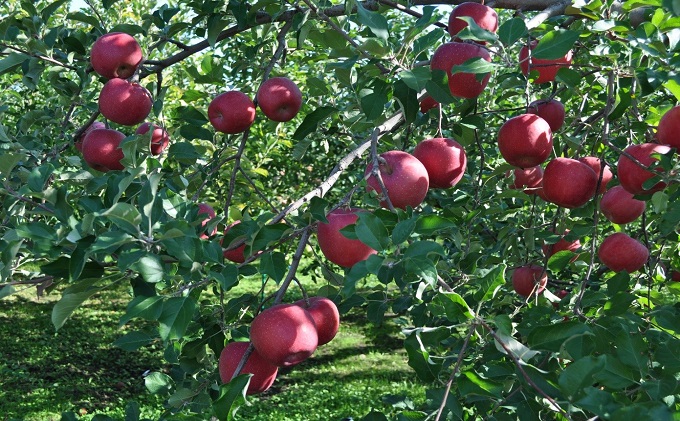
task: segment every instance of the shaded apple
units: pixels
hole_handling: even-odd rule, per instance
[[[141,135],[147,133],[153,127],[153,131],[151,136],[150,145],[150,151],[152,155],[158,155],[162,153],[167,147],[169,143],[169,136],[167,131],[163,128],[155,124],[149,122],[145,122],[138,127],[135,133]]]
[[[144,121],[151,111],[153,103],[151,96],[148,90],[139,84],[116,78],[108,81],[101,90],[98,102],[101,114],[108,119],[116,123],[129,126],[138,124]]]
[[[77,150],[82,152],[82,144],[84,140],[84,139],[88,133],[95,129],[104,129],[107,127],[106,126],[103,122],[95,121],[87,127],[83,132],[76,142],[74,144]]]
[[[437,48],[430,61],[430,66],[432,70],[442,70],[447,72],[449,89],[453,96],[471,99],[479,96],[486,86],[490,77],[489,73],[481,80],[477,80],[477,74],[459,72],[454,74],[451,73],[452,67],[457,65],[461,65],[467,61],[474,58],[482,58],[488,62],[492,61],[490,55],[487,49],[477,44],[458,42],[450,42],[444,44]]]
[[[675,106],[665,113],[660,120],[657,128],[656,137],[660,144],[668,145],[676,149],[680,148],[680,106]]]
[[[262,357],[256,350],[252,350],[239,374],[253,374],[250,380],[246,393],[249,395],[261,393],[269,389],[275,380],[278,372],[278,367],[272,364]],[[231,342],[221,351],[218,364],[219,368],[219,372],[222,383],[228,383],[231,379],[239,363],[249,346],[250,342]]]
[[[391,202],[394,207],[404,209],[409,206],[414,208],[421,204],[427,193],[429,186],[429,177],[425,166],[414,156],[406,152],[395,150],[380,154],[379,171]],[[370,175],[367,180],[367,191],[375,190],[380,197],[383,193],[376,176]],[[371,174],[374,165],[371,161],[365,171],[365,175]],[[386,201],[381,201],[381,206],[386,207],[388,206]]]
[[[513,181],[510,187],[514,189],[524,189],[525,193],[530,195],[537,194],[538,190],[542,190],[542,186],[543,174],[544,172],[542,167],[537,165],[533,167],[523,169],[521,168],[517,168],[513,170]]]
[[[198,203],[198,215],[206,215],[206,217],[202,220],[201,225],[202,228],[208,224],[210,220],[216,217],[216,213],[213,207],[208,204],[204,203]],[[203,232],[198,236],[202,239],[206,239],[210,236],[215,235],[217,231],[217,227],[214,227],[210,234]]]
[[[600,209],[603,215],[610,221],[617,224],[626,224],[634,221],[640,217],[644,212],[646,207],[646,202],[634,198],[634,195],[619,185],[608,190],[603,196],[600,202]]]
[[[544,162],[551,154],[553,145],[552,132],[547,121],[536,115],[527,113],[512,118],[505,122],[501,127],[498,134],[498,144],[500,152],[504,159],[511,165],[521,168],[525,168],[534,167]]]
[[[295,82],[285,77],[275,77],[268,79],[262,83],[258,90],[256,98],[258,105],[262,111],[269,119],[279,122],[287,122],[294,118],[300,110],[302,103],[302,94]]]
[[[536,70],[539,75],[532,83],[540,84],[554,81],[559,70],[561,68],[570,66],[572,59],[572,51],[567,52],[563,57],[555,59],[540,59],[529,56],[530,49],[533,50],[539,42],[534,40],[530,44],[528,48],[526,45],[521,48],[519,56],[520,64],[520,69],[525,76],[529,76],[530,71]]]
[[[92,168],[99,171],[106,172],[112,170],[121,170],[125,168],[121,162],[124,157],[124,153],[120,147],[121,142],[126,136],[122,133],[116,130],[103,128],[91,130],[84,138],[82,148],[83,158],[88,165]]]
[[[245,262],[245,251],[246,245],[245,243],[233,249],[229,249],[229,245],[228,244],[223,253],[224,258],[235,263],[241,263]],[[242,221],[238,220],[230,224],[225,228],[224,235],[226,235],[231,229],[233,227]],[[222,240],[222,245],[224,248],[224,236]]]
[[[112,32],[104,35],[98,38],[92,46],[90,54],[90,61],[95,72],[108,79],[119,78],[126,79],[132,76],[141,62],[143,58],[142,50],[135,38],[128,34],[119,32]]]
[[[251,126],[255,119],[256,111],[253,101],[245,94],[239,91],[233,90],[220,94],[211,101],[208,108],[208,117],[211,124],[217,131],[228,134],[234,134],[243,132]]]
[[[538,295],[544,290],[547,283],[547,272],[542,268],[544,267],[532,264],[516,268],[513,272],[512,277],[512,284],[516,293],[526,298],[533,295]]]
[[[660,181],[648,189],[643,188],[644,183],[655,175],[654,173],[641,167],[633,161],[623,154],[621,154],[618,161],[617,168],[617,176],[622,187],[634,195],[649,194],[659,191],[665,188],[666,184]],[[672,149],[668,146],[651,143],[629,145],[624,151],[639,161],[644,167],[648,167],[658,160],[651,154],[666,154]]]
[[[543,193],[547,201],[551,202],[566,208],[576,208],[582,206],[595,196],[598,177],[590,167],[575,159],[559,157],[552,160],[548,163],[544,171],[543,182]]]
[[[563,126],[565,118],[565,109],[563,104],[559,101],[555,99],[536,100],[529,104],[527,111],[528,113],[537,115],[544,119],[549,125],[553,134]]]
[[[326,344],[332,340],[336,335],[339,329],[340,323],[340,317],[338,309],[334,302],[328,298],[319,296],[309,297],[309,304],[303,299],[293,303],[307,310],[311,315],[314,320],[317,331],[318,339],[318,346]]]
[[[589,166],[595,173],[599,179],[601,170],[602,172],[602,178],[598,190],[598,194],[604,193],[607,189],[608,183],[613,179],[613,175],[609,166],[605,163],[604,171],[601,167],[601,161],[599,158],[592,156],[587,156],[577,159],[581,162]]]
[[[426,168],[428,175],[430,188],[449,188],[455,186],[462,178],[465,172],[467,160],[464,148],[457,142],[453,139],[447,138],[434,138],[421,141],[414,149],[413,154]]]
[[[425,113],[434,108],[440,107],[440,104],[435,99],[428,95],[421,100],[419,104],[420,106],[420,112]]]
[[[599,246],[597,253],[599,259],[606,267],[615,272],[625,271],[632,273],[642,268],[648,260],[649,254],[649,250],[642,243],[622,232],[617,232],[606,237]]]
[[[342,234],[340,230],[348,225],[355,223],[358,218],[358,212],[366,212],[365,210],[357,208],[344,209],[338,208],[326,215],[328,223],[319,222],[317,236],[320,249],[326,258],[337,265],[344,267],[351,267],[358,262],[368,259],[369,256],[378,252],[359,240],[349,239]]]
[[[496,33],[498,26],[498,16],[495,10],[481,3],[469,2],[464,2],[455,7],[449,16],[448,27],[448,33],[457,41],[461,40],[455,36],[469,24],[459,17],[471,17],[479,27],[492,33]],[[482,41],[475,41],[484,45],[486,43]]]
[[[580,249],[581,245],[580,240],[578,239],[571,241],[566,240],[565,237],[569,234],[569,230],[565,230],[564,234],[561,237],[558,241],[553,244],[544,244],[542,248],[543,253],[548,257],[550,257],[555,254],[561,251],[569,251],[575,253]],[[575,256],[572,261],[576,260],[577,256]]]

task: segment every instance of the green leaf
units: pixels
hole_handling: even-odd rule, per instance
[[[101,287],[95,287],[93,283],[99,280],[94,280],[82,281],[75,285],[64,290],[61,298],[53,307],[51,318],[52,323],[56,330],[60,329],[75,310],[85,301],[101,290]]]
[[[458,225],[453,221],[438,215],[431,214],[429,215],[421,215],[417,220],[416,228],[415,229],[417,233],[425,235],[430,235],[442,230],[449,229]]]
[[[140,421],[141,411],[139,405],[137,402],[132,401],[127,404],[125,408],[125,416],[124,421]]]
[[[451,74],[461,73],[482,74],[486,74],[492,72],[496,66],[492,63],[487,61],[480,57],[477,57],[467,60],[461,65],[454,65],[451,70]]]
[[[429,67],[416,67],[416,68],[399,73],[401,80],[410,88],[419,93],[426,87],[426,83],[432,79],[432,73]]]
[[[460,394],[464,396],[471,395],[477,395],[486,396],[494,398],[501,398],[504,388],[502,384],[486,379],[472,371],[464,371],[457,381]]]
[[[113,345],[126,351],[134,351],[152,342],[153,338],[146,333],[137,331],[133,331],[126,334],[120,337],[113,342]]]
[[[385,106],[388,101],[387,94],[381,91],[373,91],[360,98],[361,109],[365,114],[367,119],[371,121],[375,121],[381,118],[383,114]]]
[[[356,222],[355,231],[357,238],[365,244],[378,251],[381,251],[385,249],[389,246],[389,234],[381,219],[377,216],[370,212],[358,212],[358,221]]]
[[[518,17],[507,20],[501,24],[498,30],[498,37],[501,42],[507,46],[514,44],[518,40],[526,35],[529,32],[523,19]]]
[[[571,251],[567,250],[563,250],[553,254],[548,261],[548,268],[552,271],[557,272],[563,270],[570,262],[576,254]]]
[[[118,249],[121,246],[133,242],[134,238],[128,234],[118,231],[113,231],[111,232],[106,232],[98,235],[90,250],[91,253],[106,251],[111,253]]]
[[[0,155],[0,175],[6,179],[8,179],[11,172],[16,165],[24,159],[25,159],[25,155],[16,153],[5,153]]]
[[[462,29],[461,31],[456,34],[456,37],[466,40],[484,41],[494,43],[498,39],[496,35],[492,32],[485,30],[478,26],[474,18],[469,16],[457,16],[457,18],[466,22],[467,26]]]
[[[454,292],[444,292],[436,295],[436,301],[443,306],[447,317],[449,320],[455,323],[461,323],[465,320],[468,320],[474,318],[474,313],[462,296]]]
[[[136,207],[128,203],[118,202],[108,209],[102,212],[97,213],[96,215],[108,219],[126,232],[134,235],[140,232],[139,224],[141,223],[141,215]]]
[[[280,252],[274,252],[270,253],[266,253],[260,257],[260,273],[269,276],[278,284],[284,279],[288,270],[288,264],[286,260],[286,256]]]
[[[170,392],[174,386],[174,382],[171,377],[166,374],[159,372],[153,372],[146,376],[144,380],[145,386],[150,393],[155,394],[165,394]]]
[[[403,80],[399,80],[394,83],[393,90],[394,97],[398,100],[405,119],[406,123],[411,123],[415,121],[419,108],[419,103],[416,91],[408,87]]]
[[[382,15],[376,12],[370,11],[363,6],[361,2],[356,2],[359,22],[369,28],[373,34],[380,38],[387,40],[389,37],[388,23],[386,18]]]
[[[48,22],[50,17],[54,14],[55,11],[65,3],[69,0],[58,0],[45,7],[41,10],[41,17],[43,21]]]
[[[411,243],[404,253],[404,257],[424,257],[433,254],[445,257],[446,253],[443,247],[438,243],[434,241],[426,240],[421,240],[419,241],[415,241]]]
[[[152,254],[148,254],[140,258],[135,264],[131,266],[131,269],[140,273],[145,282],[156,283],[162,281],[164,276],[164,270],[163,265],[159,256]]]
[[[264,250],[269,245],[281,239],[291,231],[291,227],[283,223],[277,223],[279,224],[265,225],[255,234],[252,245],[250,255],[257,251]]]
[[[304,139],[306,136],[316,131],[318,127],[319,123],[338,111],[337,107],[323,106],[318,108],[306,115],[304,119],[293,135],[293,139],[300,141]]]
[[[220,385],[219,392],[219,397],[214,401],[212,406],[213,410],[213,414],[219,421],[229,421],[234,420],[239,407],[246,403],[246,391],[250,381],[252,374],[240,374],[229,382],[225,384]]]
[[[49,164],[44,165],[40,166],[33,169],[28,177],[28,186],[32,191],[37,192],[41,192],[43,191],[48,179],[50,178],[55,169],[53,165]]]
[[[494,338],[494,342],[498,351],[507,354],[509,352],[521,361],[525,363],[528,363],[530,359],[539,353],[539,351],[532,350],[511,336],[497,330],[496,334],[497,338]]]
[[[559,351],[563,343],[570,338],[582,334],[592,334],[591,329],[583,323],[572,321],[536,327],[530,332],[527,338],[527,342],[530,347],[534,349],[555,351]]]
[[[431,71],[432,79],[426,82],[426,89],[428,94],[436,101],[442,104],[449,104],[454,102],[455,100],[451,93],[448,83],[448,77],[446,71],[436,69]]]
[[[563,57],[572,49],[574,44],[581,34],[575,31],[561,29],[559,30],[551,31],[544,35],[536,46],[532,49],[531,53],[532,57],[539,59],[558,59]]]
[[[0,75],[6,73],[13,71],[17,68],[24,62],[31,58],[27,54],[13,52],[10,53],[0,61]]]
[[[160,325],[159,328],[159,334],[163,340],[181,339],[184,334],[196,311],[196,302],[190,297],[170,297],[163,304],[162,312],[158,320]]]
[[[209,17],[207,22],[208,34],[207,38],[210,46],[214,48],[218,37],[224,28],[229,24],[229,20],[223,20],[221,14],[214,14]]]
[[[392,242],[396,245],[400,244],[408,240],[415,230],[417,221],[415,217],[398,222],[396,225],[392,233]]]
[[[125,314],[120,319],[119,326],[122,326],[134,318],[138,317],[147,320],[154,321],[159,318],[163,310],[163,298],[159,296],[153,296],[149,297],[143,296],[136,296],[128,304]]]
[[[405,260],[405,268],[408,273],[414,274],[421,278],[431,286],[436,285],[438,277],[438,275],[435,263],[431,260],[424,257],[417,257],[413,258],[409,258]]]
[[[595,382],[594,376],[599,373],[605,368],[606,358],[603,354],[597,357],[591,356],[587,356],[571,363],[564,370],[559,376],[558,381],[560,388],[568,400],[574,400],[586,395],[587,388],[591,387]]]

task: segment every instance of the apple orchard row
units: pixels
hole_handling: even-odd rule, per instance
[[[559,157],[548,160],[553,150],[553,133],[561,129],[565,116],[564,106],[556,99],[548,98],[530,103],[525,113],[506,120],[496,136],[500,155],[514,168],[512,187],[565,208],[579,208],[601,194],[600,211],[611,222],[621,225],[636,221],[645,211],[645,202],[634,197],[652,193],[665,187],[662,181],[647,189],[645,181],[658,174],[648,169],[656,159],[655,154],[666,154],[680,145],[680,107],[673,108],[664,115],[659,124],[655,143],[634,144],[626,148],[617,163],[618,186],[607,188],[613,177],[612,170],[597,157]],[[219,359],[219,370],[223,382],[231,381],[239,364],[243,365],[241,372],[253,374],[247,393],[258,393],[267,389],[275,379],[278,367],[297,364],[335,336],[339,325],[338,310],[333,302],[322,296],[292,304],[278,304],[263,311],[255,317],[250,328],[251,343],[232,342],[225,347]],[[453,188],[465,174],[467,159],[463,146],[451,138],[434,138],[421,141],[411,153],[395,150],[382,153],[378,158],[380,178],[376,177],[371,162],[366,169],[367,189],[377,191],[385,208],[416,208],[423,202],[429,189]],[[144,55],[134,37],[123,33],[109,33],[99,38],[91,48],[91,63],[94,70],[107,80],[98,99],[100,113],[108,120],[126,126],[137,126],[136,135],[151,132],[150,153],[159,156],[169,144],[169,137],[166,129],[146,121],[152,107],[152,98],[149,92],[134,80]],[[248,130],[256,118],[256,107],[272,121],[287,122],[294,118],[302,106],[302,93],[296,84],[285,76],[264,80],[256,94],[257,105],[244,93],[234,90],[223,93],[212,100],[207,111],[214,130],[227,134],[237,134]],[[491,74],[479,80],[474,73],[450,73],[453,67],[475,58],[492,61],[484,42],[461,41],[455,35],[469,24],[458,17],[469,16],[484,30],[495,33],[498,28],[498,16],[490,7],[477,3],[462,3],[451,12],[448,28],[453,40],[438,47],[431,58],[430,68],[447,71],[451,95],[471,99],[483,93]],[[327,215],[327,223],[318,224],[318,244],[326,259],[347,269],[377,252],[359,240],[350,239],[340,234],[341,229],[357,221],[361,208],[338,208]],[[94,121],[75,144],[89,166],[98,171],[123,170],[121,143],[126,135]],[[648,261],[649,250],[640,242],[621,231],[605,238],[596,252],[601,262],[612,271],[636,272]],[[524,75],[535,75],[533,84],[554,82],[558,70],[571,64],[572,52],[553,60],[532,58],[531,52],[538,42],[533,41],[519,51],[520,68]],[[511,280],[515,291],[525,298],[541,293],[547,284],[547,274],[544,265],[530,264],[514,269]],[[547,257],[562,250],[576,251],[580,249],[579,240],[567,241],[563,231],[559,242],[543,247]],[[224,257],[236,263],[245,262],[245,245],[224,250]],[[203,226],[217,214],[209,205],[201,203],[198,212],[206,217]],[[422,113],[440,105],[426,95],[421,101]],[[252,351],[244,365],[241,361],[245,353]]]

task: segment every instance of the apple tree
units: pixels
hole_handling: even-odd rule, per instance
[[[459,0],[302,2],[181,0],[85,1],[11,1],[0,4],[0,83],[3,88],[0,110],[0,298],[28,288],[60,296],[51,318],[57,330],[80,305],[103,290],[123,284],[129,288],[129,303],[120,323],[142,320],[144,328],[121,337],[115,344],[132,351],[157,340],[163,344],[170,373],[150,373],[146,385],[167,398],[167,419],[233,419],[254,373],[240,373],[257,346],[243,346],[229,377],[221,380],[217,362],[226,344],[249,340],[252,320],[274,306],[291,302],[291,290],[332,299],[341,314],[356,310],[377,325],[388,315],[399,319],[411,369],[430,386],[425,406],[400,412],[395,419],[675,419],[680,395],[680,330],[678,228],[680,212],[676,150],[680,144],[679,78],[680,8],[671,0],[593,1],[502,0],[458,8]],[[262,282],[261,294],[235,294],[231,289],[241,282]],[[271,330],[264,336],[274,342],[288,333]],[[363,420],[385,420],[388,415],[373,411]]]

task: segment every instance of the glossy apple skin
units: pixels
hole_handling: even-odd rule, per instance
[[[448,26],[448,33],[456,40],[460,40],[455,36],[463,29],[468,26],[467,22],[458,18],[461,16],[471,17],[479,27],[495,34],[498,28],[498,16],[494,9],[482,4],[473,2],[464,2],[455,7],[449,17]],[[487,44],[482,41],[475,41],[481,44]]]
[[[351,267],[358,262],[368,259],[372,254],[376,254],[376,251],[359,240],[349,239],[339,231],[346,226],[355,223],[358,218],[358,212],[365,212],[365,210],[357,208],[345,209],[338,208],[326,215],[328,223],[319,223],[317,233],[317,237],[320,249],[326,258],[332,262],[342,267]]]
[[[253,319],[250,329],[250,335],[253,345],[260,355],[274,365],[281,367],[286,367],[298,364],[311,356],[318,346],[318,337],[314,319],[308,311],[295,304],[278,304],[263,311]]]
[[[265,359],[255,350],[253,350],[246,361],[239,374],[253,374],[250,380],[246,393],[249,395],[261,393],[269,389],[275,380],[278,372],[278,367],[270,363]],[[228,383],[231,379],[241,359],[249,346],[249,342],[230,342],[221,352],[219,358],[219,372],[222,383]]]
[[[604,171],[601,168],[601,161],[599,158],[591,156],[587,156],[577,159],[581,162],[589,166],[595,173],[599,180],[600,175],[600,171],[602,171],[602,179],[598,190],[598,194],[601,194],[608,190],[608,183],[613,179],[613,175],[609,166],[605,163]]]
[[[126,136],[122,133],[116,130],[110,129],[94,129],[87,134],[82,145],[83,158],[90,167],[98,171],[107,172],[111,170],[121,170],[125,168],[120,161],[124,158],[123,152],[120,148],[120,143]]]
[[[216,213],[214,209],[209,205],[205,203],[198,204],[199,211],[198,209],[198,215],[207,215],[201,222],[201,227],[205,227],[211,219],[216,217]],[[210,234],[203,232],[198,236],[202,239],[206,239],[210,236],[215,235],[217,231],[217,227],[216,226]]]
[[[84,140],[84,139],[88,133],[95,129],[105,129],[106,125],[102,122],[96,121],[94,121],[91,125],[87,127],[78,140],[76,141],[74,145],[78,151],[82,152],[82,144]]]
[[[649,254],[649,250],[640,242],[634,239],[622,232],[617,232],[606,237],[599,246],[597,254],[599,259],[606,267],[615,272],[619,272],[625,270],[630,274],[642,268],[648,260]]]
[[[512,275],[512,284],[515,291],[521,296],[527,298],[531,295],[538,295],[544,290],[547,283],[547,274],[541,266],[535,265],[526,265],[515,269]]]
[[[665,113],[660,120],[657,128],[656,137],[659,143],[678,149],[680,149],[680,106],[675,106]]]
[[[536,115],[527,113],[512,118],[505,122],[501,127],[498,134],[498,146],[501,154],[509,164],[519,168],[527,168],[534,167],[542,163],[549,157],[552,152],[553,141],[552,132],[547,121]]]
[[[435,99],[428,95],[424,98],[422,100],[419,105],[420,105],[420,110],[422,113],[426,113],[430,110],[434,108],[440,107],[440,104]]]
[[[215,130],[227,134],[234,134],[243,132],[249,128],[254,121],[256,114],[255,106],[252,100],[245,94],[239,91],[229,91],[216,96],[210,103],[208,109],[208,117]]]
[[[317,331],[318,339],[318,346],[324,345],[330,342],[336,335],[339,329],[340,323],[340,317],[338,309],[334,302],[328,298],[319,296],[309,297],[309,307],[304,299],[293,303],[307,310],[311,315],[314,320]]]
[[[169,143],[169,136],[166,130],[159,126],[148,122],[145,122],[136,129],[135,133],[141,135],[147,133],[152,127],[153,129],[150,145],[150,152],[154,155],[158,155],[162,153],[167,147]]]
[[[526,169],[517,168],[513,170],[513,183],[511,184],[511,188],[516,189],[524,189],[525,193],[530,195],[537,194],[538,188],[542,189],[542,184],[544,171],[542,167],[537,165]]]
[[[388,192],[388,196],[394,207],[404,209],[408,206],[414,208],[421,204],[427,194],[429,186],[429,177],[425,166],[416,158],[412,155],[406,152],[396,150],[383,153],[379,156],[386,162],[379,164],[379,168],[382,179]],[[375,190],[380,196],[383,193],[377,178],[372,175],[367,179],[367,190]],[[364,174],[369,175],[373,168],[373,163],[370,162]],[[388,207],[387,202],[382,200],[381,206]]]
[[[132,76],[141,62],[143,58],[142,50],[135,38],[125,33],[115,32],[103,35],[96,40],[91,49],[90,56],[90,61],[95,72],[108,79],[119,78],[126,79]]]
[[[584,205],[595,196],[598,177],[590,167],[575,159],[559,157],[552,160],[548,163],[544,171],[543,182],[543,194],[548,201],[566,208],[577,208]]]
[[[604,194],[600,202],[600,209],[603,215],[611,222],[621,225],[635,221],[644,213],[646,206],[646,202],[634,198],[634,195],[627,191],[620,185],[611,188]]]
[[[665,183],[659,182],[646,191],[643,187],[644,182],[655,175],[654,173],[640,167],[626,156],[621,154],[618,161],[617,168],[617,173],[620,184],[625,189],[634,195],[649,194],[662,190],[666,187]],[[624,151],[632,156],[645,166],[649,166],[657,159],[651,156],[653,153],[666,154],[672,149],[669,146],[650,143],[645,143],[628,146]]]
[[[302,105],[302,94],[298,86],[291,80],[285,77],[274,77],[263,82],[258,90],[256,98],[259,106],[262,111],[269,119],[279,122],[286,122],[292,120],[298,113]]]
[[[555,99],[548,99],[544,100],[533,101],[529,106],[527,112],[532,114],[536,114],[548,122],[552,132],[555,133],[563,126],[565,118],[565,109],[563,104],[559,101]]]
[[[109,120],[119,124],[129,126],[136,125],[144,121],[150,113],[153,103],[151,96],[148,90],[139,84],[116,78],[108,81],[101,90],[98,103],[101,114]]]
[[[235,263],[245,263],[245,251],[246,245],[245,243],[234,249],[230,250],[224,250],[223,253],[224,258]],[[225,236],[229,230],[233,227],[241,222],[240,220],[237,220],[227,226],[224,232]],[[224,246],[223,242],[222,244],[223,248]]]
[[[434,138],[421,141],[415,148],[413,152],[413,156],[420,160],[427,170],[430,188],[449,188],[455,186],[462,178],[466,170],[467,160],[464,148],[457,142],[453,139],[447,138]]]
[[[473,58],[480,57],[489,62],[492,60],[487,49],[477,44],[457,42],[449,42],[438,47],[432,57],[430,66],[432,70],[442,70],[447,72],[449,89],[453,96],[471,99],[475,98],[481,94],[485,88],[490,78],[490,74],[488,74],[480,81],[476,79],[477,75],[470,73],[460,73],[452,74],[451,70],[454,65],[460,65]]]
[[[556,59],[545,59],[529,58],[529,49],[526,45],[521,48],[519,58],[521,71],[526,77],[530,72],[530,68],[537,71],[539,75],[532,83],[541,84],[554,81],[560,68],[569,67],[572,61],[572,51],[570,51],[563,57]],[[536,41],[532,41],[531,46],[531,50],[539,43]]]

